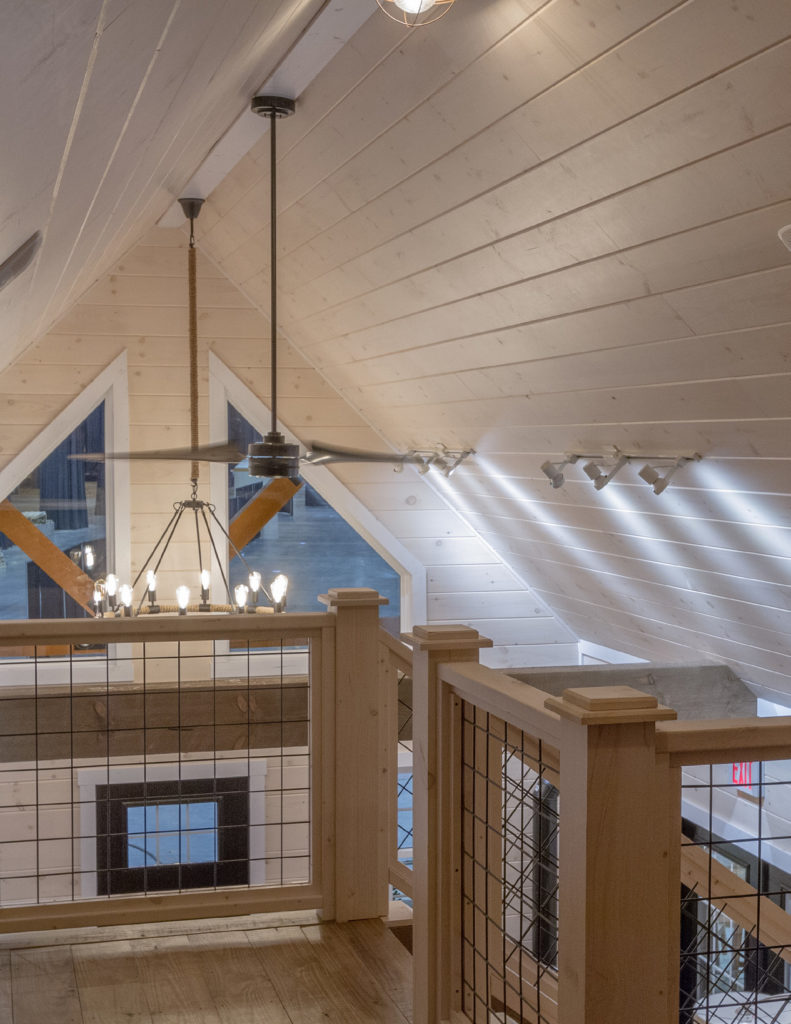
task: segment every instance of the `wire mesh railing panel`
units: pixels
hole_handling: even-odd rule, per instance
[[[791,787],[791,760],[688,767],[683,770],[682,797],[683,833],[681,856],[682,888],[680,990],[680,1024],[789,1024],[791,1020]]]
[[[380,665],[380,685],[385,688],[387,712],[388,784],[390,788],[387,796],[388,814],[388,879],[390,887],[390,899],[411,907],[414,847],[413,815],[413,685],[411,666],[411,648],[380,629],[379,661]]]
[[[88,650],[73,647],[63,656],[4,657],[0,654],[0,908],[192,890],[308,885],[314,874],[313,857],[310,641],[290,638],[266,649],[211,639],[133,643]]]
[[[469,703],[463,701],[461,739],[462,765],[462,942],[461,958],[463,1010],[474,1024],[506,1019],[525,1024],[542,1024],[557,1021],[558,862],[559,801],[556,755],[536,740]]]
[[[412,773],[412,721],[413,717],[412,694],[412,677],[399,670],[397,684],[398,732],[397,749],[398,755],[397,800],[398,813],[397,822],[397,857],[400,862],[411,868],[413,860],[413,828],[412,805],[413,784]]]

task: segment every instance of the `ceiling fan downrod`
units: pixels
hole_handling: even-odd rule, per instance
[[[290,116],[295,110],[295,101],[284,97],[267,95],[260,95],[253,98],[251,108],[254,113],[268,118],[270,122],[270,326],[271,342],[270,346],[271,386],[270,391],[271,427],[262,442],[251,444],[248,449],[249,475],[259,477],[285,477],[296,479],[299,475],[299,446],[288,442],[277,426],[277,239],[276,124],[278,119]]]

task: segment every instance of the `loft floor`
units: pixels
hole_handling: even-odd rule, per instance
[[[340,924],[319,922],[313,914],[293,914],[285,916],[263,915],[241,919],[153,925],[0,936],[0,1023],[5,1024],[122,1024],[356,1024],[407,1024],[411,1019],[411,957],[380,920]]]

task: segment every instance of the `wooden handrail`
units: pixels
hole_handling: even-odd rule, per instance
[[[560,747],[560,717],[554,712],[547,710],[544,705],[547,694],[531,686],[478,663],[460,662],[440,665],[440,678],[461,698],[494,715],[555,748]]]
[[[208,639],[249,640],[261,645],[280,642],[283,637],[298,640],[323,628],[335,626],[336,616],[325,612],[309,613],[287,613],[276,615],[197,614],[192,616],[162,615],[145,615],[127,618],[12,620],[0,622],[0,655],[4,647],[18,645],[131,643],[152,641],[183,641]]]
[[[773,718],[736,718],[698,721],[693,720],[658,722],[656,726],[656,749],[658,754],[668,755],[672,766],[679,767],[701,764],[706,765],[750,760],[754,761],[786,759],[791,752],[791,716]]]
[[[410,646],[390,633],[381,626],[379,629],[379,643],[387,649],[393,661],[398,669],[408,674],[411,673],[413,652]]]

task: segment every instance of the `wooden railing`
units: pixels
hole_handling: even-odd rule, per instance
[[[674,712],[630,687],[587,687],[585,668],[568,670],[568,688],[559,699],[477,664],[477,648],[484,644],[473,630],[415,629],[408,639],[413,646],[415,863],[414,880],[415,1022],[490,1021],[494,1012],[522,1022],[577,1024],[661,1024],[728,1019],[761,1002],[765,1019],[791,1006],[791,992],[784,990],[782,963],[791,960],[791,918],[760,880],[754,886],[717,858],[717,832],[682,842],[682,798],[686,815],[701,784],[689,766],[768,761],[791,756],[791,718],[676,723]],[[738,1002],[737,983],[724,995],[722,981],[701,966],[691,992],[679,987],[685,964],[680,945],[682,880],[697,902],[692,929],[706,927],[699,907],[708,908],[709,921],[727,919],[726,938],[738,928],[743,944],[734,950],[753,989]],[[719,950],[711,929],[705,941],[694,943],[686,958],[715,960]],[[716,822],[722,803],[736,796],[710,771]],[[744,803],[765,814],[763,793],[741,795]],[[781,835],[771,849],[782,855],[791,840]],[[750,982],[760,957],[763,982]],[[768,859],[772,838],[764,831],[764,855]]]
[[[478,650],[491,644],[467,627],[417,627],[401,642],[378,629],[379,596],[370,590],[338,589],[324,598],[329,611],[313,614],[164,617],[0,623],[0,930],[159,920],[310,907],[339,920],[384,915],[389,881],[414,900],[415,1024],[455,1021],[490,1022],[492,1012],[532,1024],[665,1024],[708,1019],[697,997],[679,1017],[680,883],[746,934],[745,950],[774,946],[780,959],[791,961],[789,917],[761,882],[753,885],[710,857],[713,835],[681,837],[683,785],[701,786],[694,766],[774,760],[791,754],[791,719],[680,723],[653,698],[626,687],[585,688],[585,669],[569,669],[569,687],[559,699],[478,664]],[[232,792],[242,776],[250,815],[250,859],[263,865],[258,876],[214,878],[192,891],[180,883],[134,895],[112,889],[111,826],[100,831],[101,802],[130,808],[160,794],[160,805],[189,802],[204,769]],[[411,748],[414,782],[412,871],[397,859],[398,686],[411,679]],[[3,650],[67,645],[64,658],[3,657]],[[110,786],[156,784],[142,796],[110,796]],[[743,797],[763,813],[763,791]],[[720,784],[711,772],[712,802]]]
[[[379,594],[368,589],[335,589],[323,597],[326,613],[269,615],[206,615],[2,622],[0,630],[0,931],[120,923],[311,908],[338,920],[382,915],[387,907],[384,839],[379,850],[370,838],[385,836],[379,732],[370,726],[382,715],[377,679]],[[221,819],[228,793],[244,811],[244,841],[236,818]],[[177,805],[180,825],[151,826],[149,817]],[[187,805],[199,805],[215,816],[209,824],[189,825]],[[67,653],[58,658],[36,656],[36,650],[62,644]],[[186,854],[186,844],[200,841],[215,852]],[[128,810],[149,803],[144,819]],[[34,654],[24,657],[11,653],[21,648]]]

